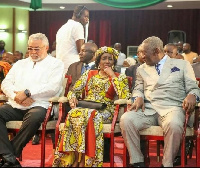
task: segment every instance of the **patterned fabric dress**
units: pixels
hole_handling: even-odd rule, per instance
[[[79,98],[84,90],[85,96],[85,100],[95,101],[97,102],[106,103],[107,105],[106,109],[99,111],[92,109],[77,107],[69,112],[65,122],[65,126],[59,137],[58,144],[56,148],[53,163],[53,167],[69,167],[73,164],[74,160],[74,151],[77,151],[79,154],[79,159],[81,159],[81,153],[85,153],[85,167],[102,167],[103,163],[103,144],[104,146],[102,128],[103,130],[103,123],[111,123],[113,118],[114,112],[114,96],[118,96],[119,99],[129,99],[129,92],[128,81],[125,75],[116,73],[117,77],[113,78],[108,78],[104,79],[100,77],[97,70],[91,70],[85,72],[75,84],[71,91],[70,90],[67,96],[69,100],[74,97]]]

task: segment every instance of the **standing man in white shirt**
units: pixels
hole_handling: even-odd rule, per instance
[[[84,28],[87,23],[88,23],[89,19],[89,11],[85,6],[79,5],[75,7],[73,14],[72,19],[69,19],[66,24],[63,25],[58,31],[56,35],[56,57],[60,59],[64,62],[65,72],[66,73],[68,69],[69,66],[73,63],[79,61],[79,57],[78,53],[80,52],[81,47],[84,42]]]
[[[64,66],[63,62],[47,54],[49,47],[49,43],[47,37],[41,33],[37,33],[30,36],[28,41],[28,45],[29,57],[25,59],[20,60],[14,64],[7,75],[3,81],[1,86],[2,90],[8,98],[8,102],[0,107],[0,155],[2,159],[0,162],[0,167],[21,167],[20,163],[16,159],[16,157],[19,157],[23,149],[36,132],[44,120],[49,103],[48,100],[51,97],[59,95],[62,89],[62,83],[64,72]],[[15,120],[23,121],[22,125],[19,131],[13,140],[9,141],[8,136],[6,125],[6,122],[11,121],[17,121]]]
[[[115,49],[118,50],[119,54],[117,61],[117,65],[119,66],[123,66],[123,63],[126,58],[126,55],[125,54],[121,52],[121,43],[115,43],[114,46]]]

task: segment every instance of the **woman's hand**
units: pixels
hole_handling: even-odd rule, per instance
[[[112,78],[116,77],[116,76],[114,72],[111,67],[108,67],[104,69],[104,72]]]
[[[72,109],[76,108],[77,103],[78,105],[78,100],[75,98],[73,98],[69,100],[69,104]]]

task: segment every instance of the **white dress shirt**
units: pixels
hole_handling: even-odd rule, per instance
[[[8,98],[8,104],[10,104],[13,108],[24,109],[22,110],[29,109],[32,107],[39,106],[46,108],[48,108],[49,103],[48,99],[54,96],[58,96],[62,90],[62,83],[64,75],[64,65],[62,61],[53,57],[49,55],[47,57],[40,61],[35,63],[29,58],[23,59],[16,62],[10,70],[3,81],[2,84],[1,88]],[[36,101],[30,106],[28,108],[18,104],[14,101],[14,99],[16,95],[15,91],[23,91],[26,89],[30,90],[31,96],[31,98]]]

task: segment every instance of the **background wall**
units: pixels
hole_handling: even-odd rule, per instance
[[[8,32],[0,32],[0,40],[4,40],[6,44],[5,47],[6,50],[12,52],[13,44],[13,9],[11,8],[0,8],[1,13],[0,18],[0,29],[8,29]]]
[[[193,10],[132,10],[110,11],[90,11],[89,39],[94,40],[98,46],[112,45],[116,42],[122,42],[122,51],[126,53],[127,46],[131,45],[133,46],[137,46],[146,38],[150,36],[157,36],[161,38],[166,45],[167,41],[167,37],[170,30],[181,30],[186,32],[186,38],[187,42],[191,44],[192,50],[200,54],[200,10],[197,9]],[[55,39],[57,30],[65,23],[72,17],[72,11],[56,11],[48,12],[40,11],[34,12],[34,11],[30,13],[30,34],[35,33],[39,31],[46,34],[49,39],[51,45]]]
[[[8,29],[8,32],[4,32],[0,33],[0,40],[4,40],[6,44],[5,49],[9,52],[13,52],[17,50],[18,50],[24,53],[24,55],[25,55],[27,48],[27,43],[29,32],[29,11],[27,10],[18,9],[10,8],[0,8],[1,13],[0,18],[0,29]],[[27,30],[27,33],[18,33],[19,28],[21,30]]]

